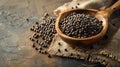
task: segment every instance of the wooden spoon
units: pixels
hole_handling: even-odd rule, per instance
[[[69,44],[77,45],[88,46],[89,46],[94,43],[101,39],[105,34],[108,28],[108,23],[110,15],[116,10],[120,7],[120,0],[117,1],[117,2],[110,7],[105,9],[106,10],[102,10],[90,9],[74,9],[66,11],[65,11],[58,16],[55,26],[57,32],[59,36],[60,36],[62,40]],[[98,20],[103,21],[103,27],[102,31],[98,34],[90,37],[84,38],[76,38],[68,36],[63,33],[59,27],[59,24],[60,20],[66,17],[73,12],[80,13],[89,14],[96,17]]]

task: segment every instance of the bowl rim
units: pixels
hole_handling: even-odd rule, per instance
[[[94,12],[98,12],[98,10],[92,9],[73,9],[71,10],[67,10],[59,14],[58,18],[56,19],[55,28],[58,34],[63,37],[68,39],[75,40],[87,40],[94,39],[95,38],[104,36],[105,32],[106,33],[108,26],[108,19],[106,19],[103,15],[102,17],[104,20],[102,24],[104,24],[102,29],[101,32],[95,35],[89,37],[83,38],[77,38],[71,37],[67,35],[62,32],[59,26],[59,20],[61,20],[63,14],[67,13],[68,12],[72,11],[85,10]],[[105,21],[105,22],[104,23],[104,21]]]

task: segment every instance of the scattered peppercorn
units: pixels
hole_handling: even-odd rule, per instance
[[[47,54],[49,52],[46,51],[43,53]]]
[[[38,22],[34,23],[38,25],[40,23]]]
[[[29,21],[28,17],[26,20],[29,22]]]
[[[51,58],[51,56],[52,55],[48,54],[48,57]]]
[[[60,42],[57,44],[61,46],[61,43]]]
[[[59,50],[58,48],[58,52],[61,52],[60,48]]]
[[[35,43],[33,43],[32,47],[34,48],[35,47]]]
[[[37,50],[38,50],[38,48],[34,48]]]
[[[69,50],[65,49],[63,49],[67,52]]]
[[[34,25],[33,24],[32,28],[29,29],[34,32],[36,33],[30,38],[31,42],[32,40],[34,44],[38,45],[38,47],[34,45],[32,46],[38,51],[40,52],[38,53],[47,54],[47,49],[52,41],[52,40],[56,33],[55,26],[56,18],[54,17],[52,17],[46,12],[43,16],[40,22],[38,21],[36,21]],[[28,20],[27,18],[26,20]]]
[[[73,56],[73,53],[71,53],[70,56]]]

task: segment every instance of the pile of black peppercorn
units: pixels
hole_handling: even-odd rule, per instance
[[[55,23],[56,19],[55,17],[51,17],[48,13],[45,13],[43,17],[40,19],[42,19],[41,22],[36,22],[34,26],[33,24],[33,26],[30,30],[36,33],[33,35],[34,36],[29,39],[33,41],[33,47],[41,53],[44,54],[48,54],[48,58],[49,57],[51,56],[47,53],[48,46],[49,48],[51,41],[52,43],[52,40],[56,33],[55,27]]]
[[[78,38],[85,38],[96,35],[101,32],[102,28],[103,28],[102,21],[100,21],[95,17],[88,14],[80,13],[72,12],[74,13],[72,13],[66,17],[60,20],[60,23],[59,23],[61,31],[65,34],[71,37]]]

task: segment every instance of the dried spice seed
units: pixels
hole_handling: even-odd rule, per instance
[[[34,48],[35,47],[35,43],[33,43],[32,47]]]
[[[34,33],[33,38],[37,38],[36,39],[39,37],[36,33],[35,35]]]
[[[28,23],[29,21],[28,17],[27,19],[26,19]]]
[[[39,43],[39,40],[36,40],[36,43]]]
[[[43,45],[44,49],[45,48],[49,47],[47,45]]]
[[[39,45],[42,46],[45,44],[42,42],[40,42]]]
[[[84,13],[81,14],[79,13],[74,12],[72,13],[66,17],[62,19],[61,18],[59,25],[60,23],[60,28],[63,33],[71,37],[78,38],[84,38],[96,35],[101,32],[102,28],[103,28],[102,21],[100,21],[96,18],[95,17],[88,14],[84,14]],[[76,19],[73,19],[74,18]]]
[[[60,42],[57,44],[61,46],[61,43]]]
[[[63,49],[67,52],[69,50],[65,49]]]
[[[45,13],[41,20],[41,22],[35,22],[34,26],[31,28],[31,31],[34,31],[35,33],[31,39],[29,40],[32,40],[32,38],[36,38],[35,39],[36,44],[38,44],[38,46],[34,46],[35,48],[39,48],[35,50],[39,51],[39,53],[48,54],[48,57],[52,57],[47,53],[46,49],[47,51],[47,47],[49,47],[50,43],[51,43],[53,38],[57,32],[56,33],[55,26],[56,18],[52,17],[47,13]]]
[[[73,56],[73,53],[71,53],[70,56]]]
[[[38,22],[34,23],[38,25],[40,23]]]
[[[41,47],[39,47],[39,50],[43,50],[43,48]]]
[[[46,12],[44,15],[44,17],[46,17],[50,15]]]
[[[76,8],[78,8],[77,5]]]
[[[74,9],[74,7],[71,8]]]
[[[61,52],[60,48],[59,50],[58,48],[58,52]]]
[[[38,48],[34,48],[37,50],[38,50]]]
[[[36,41],[32,38],[30,38],[31,41]]]
[[[49,52],[46,51],[43,53],[47,54]]]
[[[35,31],[38,33],[39,33],[39,30]]]
[[[39,50],[39,53],[41,53],[41,50]]]
[[[77,5],[80,5],[78,2]]]
[[[31,40],[33,38],[28,38]]]
[[[46,53],[42,52],[40,53],[44,54]]]
[[[51,56],[52,55],[48,54],[48,57],[51,58]]]
[[[34,29],[32,28],[29,29],[32,31],[34,31]]]

